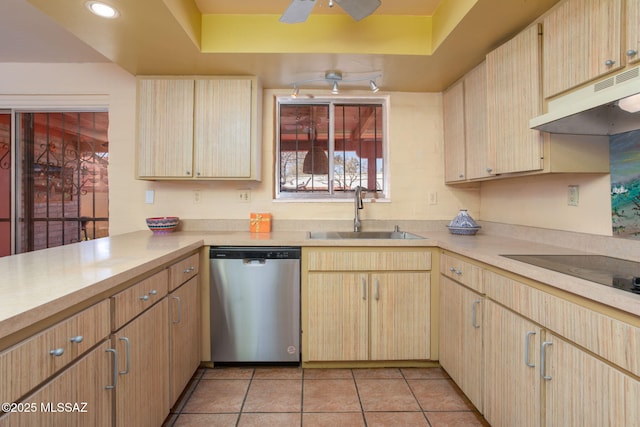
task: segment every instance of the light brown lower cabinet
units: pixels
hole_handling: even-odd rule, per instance
[[[532,322],[489,300],[485,300],[485,309],[485,384],[484,417],[493,426],[515,426],[526,427],[540,426],[540,405],[539,356],[541,329]]]
[[[308,274],[308,351],[307,360],[314,361],[418,360],[430,358],[430,276],[428,272],[356,273],[322,272]]]
[[[484,416],[492,426],[611,426],[640,426],[640,411],[637,404],[640,393],[640,381],[608,363],[527,319],[491,301],[486,301],[485,362],[485,404]],[[575,327],[587,327],[584,323]]]
[[[440,276],[440,295],[439,350],[440,364],[480,412],[483,412],[483,404],[484,386],[483,381],[484,365],[483,344],[484,324],[483,319],[484,297],[446,277]]]
[[[104,342],[72,364],[69,368],[53,378],[26,398],[9,410],[16,411],[4,414],[0,419],[0,427],[45,427],[49,426],[82,427],[86,426],[107,427],[112,426],[112,406],[113,390],[109,388],[113,383],[113,365],[114,359],[113,352],[107,351],[110,347],[110,341]]]
[[[169,338],[170,350],[169,354],[170,398],[170,405],[174,404],[187,385],[200,364],[200,312],[199,289],[199,279],[197,275],[168,295],[169,312]]]
[[[161,425],[169,413],[169,360],[168,302],[166,297],[112,335],[112,345],[118,352],[118,374],[115,390],[115,426],[157,427]]]

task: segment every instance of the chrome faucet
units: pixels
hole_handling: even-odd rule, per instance
[[[366,189],[360,186],[356,186],[354,196],[354,206],[355,210],[354,217],[354,232],[360,232],[361,222],[359,216],[359,210],[363,208],[363,193]]]

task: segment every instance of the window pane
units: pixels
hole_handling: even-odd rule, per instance
[[[280,139],[279,143],[280,151],[280,192],[306,192],[329,193],[328,172],[329,130],[329,105],[315,105],[295,104],[293,105],[280,105]]]
[[[358,185],[366,188],[370,191],[382,191],[384,187],[383,177],[382,120],[382,107],[378,105],[359,105],[335,105],[335,130],[334,179],[336,187],[345,190],[352,190]]]

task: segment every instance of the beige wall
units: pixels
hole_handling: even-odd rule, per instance
[[[482,220],[529,226],[610,236],[612,232],[610,188],[610,178],[608,174],[554,174],[556,175],[535,176],[487,182],[481,185],[481,197],[480,216]],[[579,185],[579,206],[568,206],[568,185]]]
[[[225,219],[248,218],[250,212],[272,212],[275,222],[279,219],[349,219],[354,216],[351,201],[333,202],[294,203],[273,201],[274,133],[274,95],[289,95],[289,89],[279,91],[265,90],[263,98],[263,182],[149,182],[134,180],[135,138],[135,78],[113,64],[0,64],[0,107],[9,107],[17,101],[32,98],[36,104],[47,105],[61,99],[81,100],[97,98],[110,112],[110,164],[109,168],[110,188],[110,233],[117,234],[145,228],[144,217],[174,215],[191,219]],[[472,215],[479,215],[479,194],[477,188],[465,189],[449,188],[443,184],[442,126],[441,95],[430,93],[390,93],[390,184],[391,202],[380,202],[366,205],[362,215],[362,219],[451,219],[461,207],[468,209]],[[252,201],[248,204],[237,201],[237,189],[251,188]],[[147,189],[155,191],[155,204],[144,204],[144,198]],[[193,190],[201,190],[201,201],[197,205],[193,200]],[[428,195],[431,191],[437,194],[437,204],[428,204]]]
[[[447,188],[443,183],[442,129],[441,94],[392,93],[390,97],[390,116],[389,143],[391,202],[367,203],[362,213],[362,219],[451,219],[461,206],[467,208],[472,212],[476,212],[479,205],[477,191]],[[275,97],[279,95],[288,96],[290,91],[265,90],[263,98],[263,141],[262,182],[225,182],[181,183],[149,182],[147,187],[155,190],[156,204],[143,206],[145,216],[158,215],[175,215],[185,218],[249,218],[250,212],[271,212],[275,221],[282,219],[336,220],[353,218],[353,206],[351,201],[295,203],[273,200],[275,143],[274,138],[274,113]],[[237,190],[246,188],[251,189],[251,203],[244,203],[237,200]],[[429,192],[437,192],[437,205],[429,205],[427,196]],[[200,204],[193,204],[193,190],[200,190],[202,198]],[[354,92],[343,95],[359,95]]]
[[[145,228],[144,218],[149,216],[172,215],[194,219],[248,218],[250,211],[272,212],[274,219],[350,219],[354,215],[350,202],[318,203],[273,202],[274,128],[273,111],[275,95],[287,95],[289,91],[265,90],[263,109],[263,179],[261,183],[225,182],[149,182],[134,180],[135,138],[135,78],[113,64],[0,64],[0,108],[19,105],[56,103],[65,98],[84,103],[97,99],[110,111],[110,201],[110,233],[115,234]],[[611,235],[609,175],[554,175],[492,181],[465,188],[446,187],[443,183],[443,173],[441,95],[429,93],[391,93],[389,137],[390,149],[391,201],[366,204],[362,219],[449,220],[462,208],[467,208],[475,219],[605,235]],[[567,206],[567,185],[580,185],[580,203],[578,207]],[[251,188],[252,198],[250,204],[236,201],[237,189]],[[144,194],[147,189],[155,189],[155,204],[144,204]],[[202,200],[198,205],[193,202],[193,190],[201,190]],[[437,193],[437,205],[428,203],[430,191]]]

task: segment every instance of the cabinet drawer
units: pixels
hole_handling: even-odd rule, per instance
[[[563,337],[581,346],[607,360],[636,375],[640,375],[640,360],[637,356],[640,346],[640,328],[562,298],[552,295],[527,285],[492,272],[485,272],[486,288],[487,296]]]
[[[312,251],[308,252],[308,270],[313,271],[379,271],[392,270],[396,271],[403,270],[431,270],[431,251],[406,251],[381,249],[379,250],[342,250]]]
[[[0,381],[0,401],[5,402],[16,402],[19,398],[78,357],[97,343],[109,335],[109,301],[105,300],[63,321],[0,353],[0,372],[2,372],[2,381]]]
[[[165,269],[119,293],[111,297],[113,309],[112,330],[116,331],[135,317],[152,306],[168,294],[168,270]]]
[[[194,254],[176,263],[169,267],[169,292],[174,290],[191,278],[199,273],[199,254]]]
[[[441,274],[454,280],[480,293],[484,293],[484,288],[482,279],[483,269],[477,266],[449,255],[444,254],[441,256],[440,267]]]

